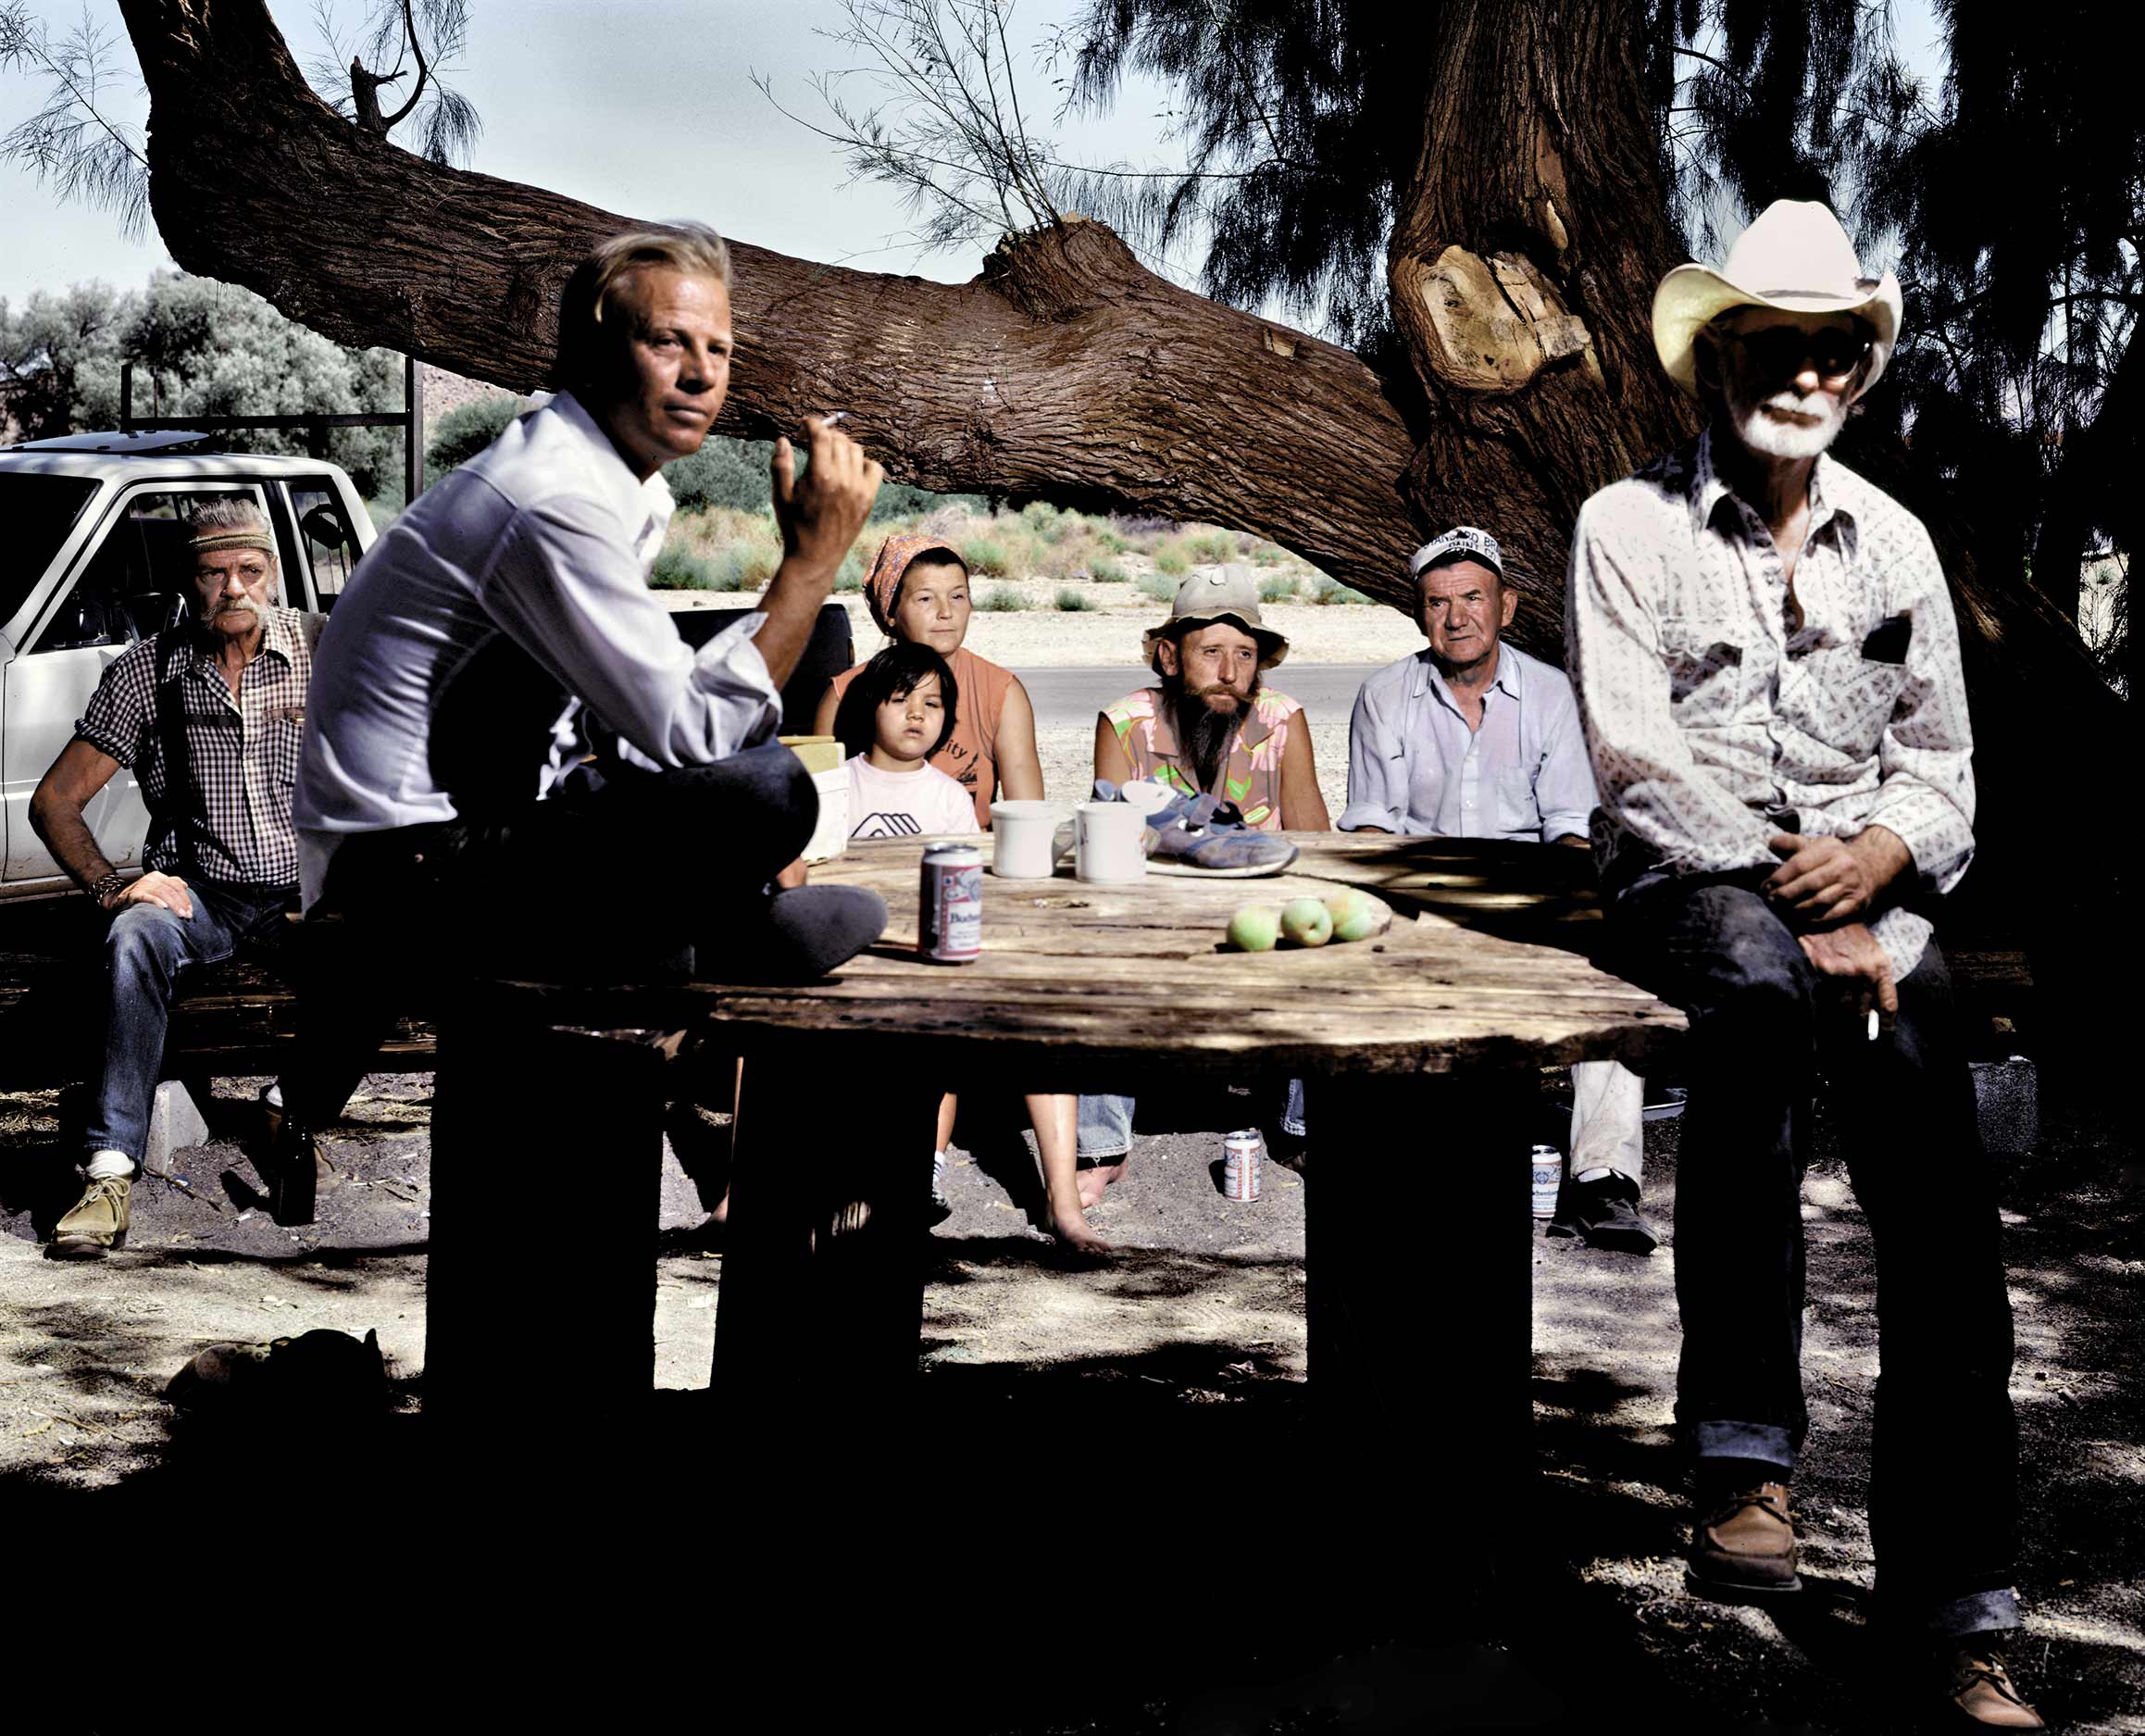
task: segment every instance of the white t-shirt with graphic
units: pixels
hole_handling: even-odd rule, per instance
[[[890,772],[872,766],[864,755],[849,758],[851,839],[877,839],[950,833],[976,833],[979,831],[972,798],[957,781],[922,761],[910,771]]]

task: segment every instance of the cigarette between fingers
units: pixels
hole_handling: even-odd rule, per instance
[[[1873,1042],[1877,1041],[1879,1033],[1879,1017],[1877,1009],[1873,1006],[1868,1011],[1866,1017],[1866,1041]]]

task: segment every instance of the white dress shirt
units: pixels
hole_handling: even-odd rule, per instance
[[[1501,643],[1496,676],[1484,694],[1481,726],[1472,730],[1428,647],[1375,673],[1359,692],[1351,719],[1348,803],[1337,825],[1345,831],[1370,826],[1403,835],[1495,838],[1549,843],[1587,832],[1595,793],[1576,702],[1563,671]]]
[[[518,418],[482,453],[418,497],[366,556],[331,616],[316,657],[293,808],[306,902],[316,899],[336,841],[351,833],[453,819],[455,802],[435,777],[433,730],[443,695],[479,654],[504,633],[573,699],[553,727],[549,762],[527,768],[528,798],[545,795],[578,741],[575,715],[583,703],[648,766],[669,768],[712,763],[772,734],[780,716],[779,695],[753,638],[764,616],[754,613],[692,652],[645,584],[674,508],[660,473],[640,482],[586,409],[564,393]]]
[[[1567,650],[1603,811],[1594,838],[1604,868],[1633,843],[1679,872],[1726,872],[1770,865],[1777,814],[1794,812],[1803,835],[1850,837],[1878,823],[1907,844],[1920,886],[1940,892],[1954,886],[1973,856],[1972,743],[1954,617],[1939,560],[1920,520],[1828,456],[1813,467],[1809,527],[1792,585],[1802,620],[1790,631],[1785,566],[1761,515],[1730,490],[1714,468],[1710,432],[1587,500],[1577,521],[1567,580]],[[1899,979],[1918,963],[1931,929],[1924,918],[1894,907],[1873,925]],[[1902,617],[1907,631],[1898,661],[1864,655],[1872,633]]]

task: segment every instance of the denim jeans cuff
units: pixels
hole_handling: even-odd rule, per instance
[[[1696,1422],[1687,1431],[1693,1454],[1699,1460],[1723,1458],[1753,1460],[1780,1467],[1783,1481],[1795,1470],[1796,1456],[1788,1430],[1783,1426],[1727,1420]]]

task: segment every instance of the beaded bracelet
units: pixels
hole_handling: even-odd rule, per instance
[[[113,869],[84,888],[84,893],[102,907],[110,897],[124,890],[127,883],[121,871]]]

